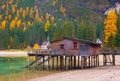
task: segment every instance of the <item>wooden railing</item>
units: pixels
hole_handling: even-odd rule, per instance
[[[29,53],[42,54],[79,54],[79,50],[60,50],[48,49],[32,49],[27,52]]]
[[[111,49],[109,48],[107,49],[103,49],[101,50],[101,54],[111,54],[120,55],[120,48],[115,49]]]

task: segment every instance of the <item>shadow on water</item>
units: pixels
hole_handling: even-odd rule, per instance
[[[7,57],[0,57],[0,81],[24,81],[34,78],[39,77],[53,73],[57,73],[56,72],[44,71],[38,71],[34,69],[30,70],[29,70],[26,68],[25,67],[27,64],[27,57],[13,57],[15,58]]]

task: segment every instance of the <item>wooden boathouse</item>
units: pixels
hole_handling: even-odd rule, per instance
[[[43,69],[52,70],[66,70],[78,68],[78,69],[80,68],[84,69],[82,68],[88,68],[92,67],[99,66],[99,56],[101,48],[101,44],[86,40],[77,39],[75,38],[63,37],[62,39],[54,41],[51,42],[51,47],[48,49],[34,49],[28,52],[28,66],[27,66],[30,70],[30,68],[35,66],[37,69],[41,69],[45,70]],[[33,61],[31,61],[30,58],[33,57],[36,59]]]

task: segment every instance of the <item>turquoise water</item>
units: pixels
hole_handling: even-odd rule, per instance
[[[29,70],[26,68],[25,67],[27,64],[27,57],[13,57],[15,58],[7,57],[0,57],[0,81],[28,81],[30,79],[39,77],[47,75],[58,72],[59,71],[42,71],[33,69]]]
[[[13,57],[15,58],[7,57],[0,57],[0,81],[1,81],[2,78],[3,81],[7,81],[10,77],[14,78],[18,76],[24,72],[25,74],[27,70],[28,69],[24,67],[27,65],[27,58],[23,57]],[[9,81],[11,81],[10,79]]]
[[[0,76],[1,74],[4,75],[11,73],[14,73],[16,71],[20,71],[26,68],[24,68],[27,64],[27,59],[23,57],[19,57],[18,59],[18,57],[14,58],[6,57],[0,57]]]

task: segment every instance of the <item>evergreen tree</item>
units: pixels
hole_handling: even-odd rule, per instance
[[[96,37],[102,40],[103,40],[104,28],[104,23],[102,22],[98,23],[96,25]]]
[[[96,37],[96,31],[94,30],[96,30],[92,22],[90,20],[87,24],[87,25],[85,29],[85,33],[84,34],[85,40],[88,40],[95,41]]]
[[[116,39],[116,46],[119,47],[120,47],[120,15],[118,15],[117,26],[117,31],[115,39]]]
[[[107,46],[111,48],[114,48],[115,46],[115,36],[114,36],[111,34],[108,40],[108,42]]]
[[[74,38],[75,30],[73,23],[70,21],[65,21],[62,26],[62,36],[69,37],[70,37]]]
[[[85,21],[81,20],[81,21],[78,27],[78,38],[81,39],[85,39],[85,35],[86,23]]]

